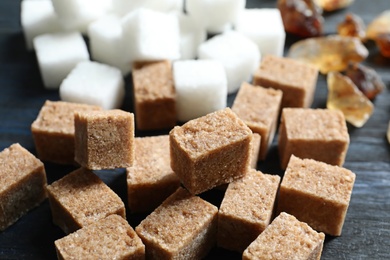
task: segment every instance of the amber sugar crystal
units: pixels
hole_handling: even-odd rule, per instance
[[[386,33],[378,35],[375,41],[381,53],[384,57],[386,57],[390,58],[390,32],[388,33]]]
[[[333,11],[347,7],[353,3],[355,1],[353,0],[314,0],[323,10],[328,11]]]
[[[352,13],[348,13],[345,17],[344,21],[338,24],[337,29],[338,34],[342,36],[346,36],[357,37],[362,40],[365,39],[366,35],[366,27],[363,20],[357,15]]]
[[[378,94],[382,92],[385,87],[385,85],[382,80],[379,74],[373,69],[358,63],[350,63],[345,73],[345,75],[349,77],[358,88],[366,96],[372,101]]]
[[[372,103],[356,86],[349,78],[337,72],[330,72],[327,77],[328,89],[327,109],[341,110],[343,113],[347,122],[351,123],[354,127],[362,127],[367,121],[373,112],[374,111],[374,107]]]
[[[307,39],[299,41],[292,45],[288,53],[288,57],[306,62],[314,65],[318,67],[321,73],[325,74],[331,71],[341,71],[345,70],[350,62],[359,62],[365,59],[368,55],[368,51],[358,38],[335,35]]]
[[[366,31],[367,37],[368,38],[372,40],[376,40],[378,36],[382,34],[386,34],[390,33],[390,10],[386,10],[379,15],[373,20],[369,24]]]
[[[286,32],[304,37],[310,37],[322,35],[323,31],[323,27],[324,19],[322,15],[322,9],[312,0],[278,0],[277,5],[278,9],[280,10],[284,26]]]

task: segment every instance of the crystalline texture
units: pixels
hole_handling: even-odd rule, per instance
[[[350,62],[359,62],[365,59],[368,55],[368,51],[358,38],[335,35],[327,36],[307,39],[299,41],[292,45],[288,53],[288,57],[302,61],[317,66],[321,73],[325,74],[331,71],[341,71],[345,70]]]
[[[342,74],[338,72],[332,71],[327,75],[328,91],[327,108],[330,109],[341,110],[346,118],[346,121],[356,127],[362,127],[367,121],[373,112],[374,111],[374,107],[370,100],[363,94],[347,76],[343,76]]]
[[[353,0],[315,0],[315,1],[323,10],[328,11],[333,11],[344,8],[350,5],[355,1]]]
[[[324,19],[322,16],[322,9],[312,0],[278,0],[277,5],[281,13],[284,26],[286,32],[304,37],[309,37],[318,36],[322,34],[323,30],[323,25]]]
[[[362,40],[365,39],[366,35],[366,28],[363,20],[358,16],[352,13],[348,13],[345,17],[344,21],[338,24],[337,29],[339,35],[344,36],[358,37]]]
[[[372,101],[380,92],[382,92],[385,86],[379,74],[373,69],[358,63],[350,63],[345,73],[345,75],[349,77],[362,93],[366,96]]]
[[[383,12],[372,21],[367,27],[366,33],[368,38],[372,40],[376,40],[377,36],[383,34],[389,34],[390,32],[390,10],[387,10]]]

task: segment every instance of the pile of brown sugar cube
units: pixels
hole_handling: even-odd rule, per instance
[[[54,242],[59,259],[78,259],[107,257],[111,259],[202,259],[216,246],[242,254],[242,259],[288,259],[293,256],[300,259],[320,259],[326,234],[332,236],[341,235],[356,175],[342,166],[350,142],[343,113],[334,110],[308,108],[313,98],[317,71],[307,67],[314,79],[306,88],[298,91],[300,104],[290,105],[291,95],[288,90],[296,91],[296,87],[271,77],[272,73],[262,73],[265,68],[260,67],[253,84],[243,83],[231,108],[224,108],[173,127],[167,135],[143,137],[135,137],[135,114],[118,109],[106,110],[96,106],[58,101],[46,101],[31,127],[38,158],[16,143],[0,153],[0,160],[4,166],[0,171],[2,178],[0,228],[4,230],[32,208],[38,205],[48,196],[53,223],[61,228],[66,236]],[[128,205],[92,171],[96,170],[126,168]],[[257,161],[264,159],[278,127],[278,143],[281,167],[285,172],[283,178],[256,170]],[[63,164],[74,164],[80,167],[47,186],[45,169],[41,160]],[[224,190],[224,196],[220,205],[215,205],[198,196],[212,189]],[[126,219],[126,207],[132,212],[145,212],[149,214],[135,227],[130,226]],[[268,69],[292,60],[279,57]]]

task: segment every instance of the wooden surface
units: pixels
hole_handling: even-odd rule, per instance
[[[359,129],[349,126],[351,142],[344,166],[356,173],[357,177],[341,237],[327,237],[324,247],[322,259],[390,259],[390,148],[385,136],[390,116],[390,94],[388,89],[390,81],[390,60],[382,57],[373,43],[369,41],[366,45],[371,53],[364,64],[375,68],[388,88],[375,99],[375,112],[365,126]],[[35,150],[30,130],[30,126],[45,100],[59,100],[58,91],[47,91],[43,87],[34,53],[26,51],[24,40],[20,25],[20,0],[0,0],[0,151],[17,142],[35,154]],[[32,210],[13,225],[0,234],[0,259],[56,259],[53,241],[64,235],[60,229],[52,224],[49,205],[46,201],[38,207]],[[342,20],[346,12],[353,12],[361,16],[367,24],[383,10],[390,9],[390,2],[386,0],[356,0],[354,4],[345,10],[325,14],[325,30],[327,34],[335,33],[336,24]],[[126,201],[126,179],[123,169],[112,172],[105,171],[97,173],[106,183]],[[275,140],[266,161],[259,163],[258,168],[267,173],[283,175],[279,167]],[[45,163],[49,183],[69,173],[74,167]],[[325,107],[327,91],[324,77],[320,76],[317,87],[315,100],[313,107]],[[240,259],[240,255],[216,248],[209,254],[208,259],[225,258]],[[131,77],[126,77],[127,93],[123,110],[132,111],[131,92]],[[275,1],[247,0],[247,7],[275,7]],[[222,195],[215,192],[209,192],[201,196],[217,204],[221,201]],[[128,212],[128,220],[134,227],[144,217]],[[287,35],[286,50],[298,38]],[[164,132],[144,133],[137,133],[137,135],[160,134]],[[228,100],[230,105],[234,98],[233,94]]]

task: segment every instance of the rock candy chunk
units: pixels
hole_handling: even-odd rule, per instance
[[[374,110],[374,106],[370,100],[363,94],[349,78],[337,72],[330,72],[327,77],[328,87],[328,91],[327,108],[331,109],[340,110],[342,111],[347,121],[356,127],[362,127],[367,121],[370,117]]]
[[[321,73],[325,74],[331,71],[340,71],[345,70],[350,62],[359,62],[365,59],[368,55],[368,51],[358,38],[335,35],[327,36],[307,39],[299,41],[292,45],[288,53],[288,57],[300,60],[314,65],[318,67]]]

